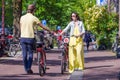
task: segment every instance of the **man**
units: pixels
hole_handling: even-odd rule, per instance
[[[34,16],[35,9],[35,5],[31,4],[28,6],[27,13],[21,17],[20,22],[21,36],[21,40],[20,41],[22,48],[23,59],[25,71],[29,74],[32,74],[33,72],[31,69],[32,64],[33,60],[33,51],[34,37],[34,28],[32,27],[35,27],[37,25],[46,30],[50,32],[52,32],[46,27],[44,27],[37,17]]]

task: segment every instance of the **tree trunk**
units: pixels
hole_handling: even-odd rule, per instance
[[[119,1],[119,38],[120,36],[120,0]]]
[[[13,24],[13,34],[15,38],[19,38],[20,36],[20,22],[19,24],[20,20],[20,19],[22,11],[22,0],[12,0],[13,2],[13,17],[14,15]]]

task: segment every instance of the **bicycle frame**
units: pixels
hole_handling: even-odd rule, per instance
[[[64,45],[65,56],[64,54],[65,57],[65,61],[69,60],[68,59],[68,44],[66,42]]]
[[[40,65],[41,63],[43,67],[44,64],[43,59],[45,57],[46,60],[46,55],[45,51],[41,48],[37,48],[36,51],[37,49],[37,56],[39,51],[41,55],[41,56],[45,56],[41,58]]]

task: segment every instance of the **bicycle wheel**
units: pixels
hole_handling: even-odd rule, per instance
[[[9,53],[8,55],[14,57],[16,55],[17,51],[16,49],[17,45],[15,44],[10,44]]]
[[[44,75],[46,73],[46,55],[45,55],[45,52],[43,56],[43,67],[44,67]],[[43,51],[44,52],[44,51]]]
[[[65,56],[65,52],[62,52],[61,65],[61,74],[65,74],[64,73],[66,70],[67,64],[66,63]]]
[[[44,59],[42,53],[40,52],[38,52],[37,56],[38,54],[38,65],[39,75],[42,76],[45,74],[45,68],[46,68],[44,63]],[[42,59],[43,57],[43,61]]]

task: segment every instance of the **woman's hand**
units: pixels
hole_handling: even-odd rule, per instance
[[[77,38],[81,36],[79,35],[73,35]]]
[[[80,33],[79,35],[75,35],[76,38],[81,37],[84,35]]]

